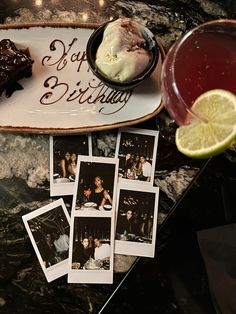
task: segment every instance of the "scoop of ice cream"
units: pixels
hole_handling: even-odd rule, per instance
[[[123,82],[130,80],[136,77],[146,69],[150,61],[150,53],[147,48],[146,41],[143,34],[142,27],[136,22],[128,18],[121,18],[108,24],[104,32],[102,41],[97,51],[96,58],[96,64],[100,71],[112,80]]]

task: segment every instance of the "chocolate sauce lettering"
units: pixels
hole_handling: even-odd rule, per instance
[[[40,100],[40,103],[46,105],[50,105],[59,101],[59,100],[63,98],[63,97],[67,92],[69,88],[68,84],[64,83],[58,83],[58,79],[56,76],[52,76],[45,80],[44,85],[46,88],[50,88],[51,91],[48,92],[43,95]],[[58,95],[54,99],[54,94]],[[56,91],[53,93],[54,89]]]
[[[43,105],[50,105],[55,104],[60,101],[64,101],[65,105],[74,102],[81,104],[93,105],[96,104],[101,106],[98,110],[99,113],[105,115],[110,115],[118,112],[126,105],[132,95],[133,90],[126,91],[119,91],[113,90],[106,86],[100,81],[91,76],[91,78],[85,77],[85,81],[77,79],[79,78],[73,72],[67,82],[64,82],[63,75],[53,75],[45,79],[43,86],[47,90],[40,99],[40,103]],[[86,67],[87,72],[90,72],[87,62],[85,51],[80,51],[76,49],[78,48],[75,44],[78,38],[74,38],[67,46],[62,40],[56,39],[52,41],[49,47],[51,52],[42,58],[42,66],[54,67],[58,72],[66,68],[69,63],[76,63],[75,72],[80,72],[82,65]],[[107,103],[107,106],[102,105]]]
[[[107,87],[101,82],[97,82],[94,84],[95,80],[93,78],[87,87],[83,88],[80,81],[76,83],[76,88],[71,93],[69,90],[69,85],[63,82],[59,82],[57,76],[50,76],[44,83],[44,87],[51,89],[43,95],[40,100],[40,103],[44,105],[50,105],[55,103],[63,99],[68,103],[76,100],[80,104],[86,103],[91,104],[95,104],[99,101],[100,103],[115,104],[119,104],[118,108],[106,107],[108,108],[103,107],[99,109],[99,112],[105,115],[113,114],[119,111],[126,105],[132,94],[132,90],[125,92],[112,90]]]
[[[87,61],[86,54],[86,52],[84,51],[82,52],[80,52],[72,54],[71,59],[72,62],[78,61],[79,63],[77,70],[77,72],[79,72],[82,64],[83,64],[84,61]]]
[[[56,69],[59,71],[63,69],[67,65],[68,61],[67,57],[72,47],[77,40],[77,38],[73,38],[72,42],[69,44],[67,50],[63,41],[57,39],[52,41],[50,45],[50,50],[52,51],[56,51],[58,48],[57,55],[59,51],[59,57],[56,57],[56,60],[54,60],[53,56],[45,56],[42,60],[42,65],[45,66],[45,65],[49,66],[53,66],[57,65]],[[74,61],[78,61],[77,59]]]

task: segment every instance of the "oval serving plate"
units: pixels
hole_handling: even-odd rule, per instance
[[[84,205],[84,206],[89,208],[91,207],[95,207],[98,205],[96,203],[92,202],[86,202]]]
[[[0,27],[0,39],[8,38],[13,41],[18,49],[28,48],[32,59],[34,60],[32,77],[18,81],[24,89],[15,91],[11,97],[6,98],[4,92],[0,98],[0,131],[7,131],[52,134],[72,134],[127,126],[142,122],[156,115],[162,108],[160,89],[160,73],[164,55],[164,51],[160,44],[160,57],[157,66],[152,75],[139,86],[133,90],[124,92],[112,90],[101,83],[92,73],[87,64],[85,50],[88,39],[97,25],[58,24],[50,23],[51,24],[13,25],[4,25]]]

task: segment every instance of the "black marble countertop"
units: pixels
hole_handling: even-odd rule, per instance
[[[49,192],[49,135],[16,134],[0,132],[0,313],[97,313],[126,276],[127,271],[135,259],[128,260],[120,256],[115,256],[115,266],[114,283],[110,285],[67,284],[66,279],[63,277],[49,284],[46,281],[23,225],[21,216],[46,204],[51,200]],[[31,0],[19,1],[9,0],[0,2],[0,20],[1,24],[47,22],[59,22],[102,23],[109,19],[124,16],[132,16],[150,28],[153,33],[159,36],[165,49],[168,50],[175,40],[191,28],[205,21],[220,18],[236,18],[236,10],[234,1],[179,0],[141,1],[126,1],[104,0],[93,1],[57,0]],[[160,137],[158,147],[155,177],[155,185],[160,188],[158,223],[158,232],[161,233],[162,227],[207,165],[208,160],[194,160],[187,158],[178,152],[175,146]],[[137,126],[156,130],[156,119],[153,118]],[[70,198],[65,197],[66,203],[70,204]],[[157,250],[161,243],[157,240]]]

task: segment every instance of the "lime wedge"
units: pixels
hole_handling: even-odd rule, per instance
[[[189,115],[191,115],[189,124],[178,127],[175,135],[175,139],[178,150],[186,156],[194,158],[207,158],[219,154],[229,147],[236,139],[236,95],[228,91],[220,89],[215,89],[206,92],[197,98],[192,107]]]

